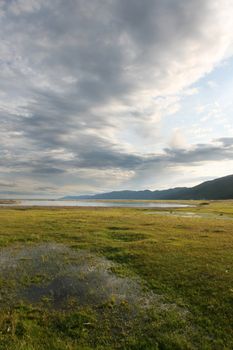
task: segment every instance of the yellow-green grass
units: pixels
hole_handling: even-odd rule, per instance
[[[133,335],[125,330],[125,337],[129,339],[120,344],[107,336],[107,320],[100,326],[95,317],[94,311],[85,309],[68,315],[55,310],[48,312],[29,305],[9,307],[1,311],[0,322],[0,349],[55,349],[190,349],[233,349],[232,320],[233,316],[233,201],[199,201],[190,203],[197,206],[193,208],[171,209],[162,209],[162,213],[153,214],[154,209],[106,208],[0,208],[0,249],[12,246],[34,244],[44,242],[55,242],[62,243],[74,249],[85,249],[118,263],[117,273],[124,275],[138,275],[146,286],[156,294],[161,295],[167,303],[174,304],[188,311],[188,317],[194,335],[186,339],[180,337],[178,330],[182,325],[175,319],[163,322],[163,314],[153,316],[153,323],[132,339]],[[210,217],[183,217],[178,215],[187,212],[210,215]],[[84,324],[93,324],[92,329],[85,329]],[[114,322],[109,314],[109,322]],[[91,337],[96,343],[90,342]],[[74,323],[76,328],[73,335]]]

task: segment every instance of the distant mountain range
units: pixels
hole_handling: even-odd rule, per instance
[[[68,200],[93,199],[94,200],[174,200],[187,200],[191,199],[202,200],[233,199],[233,175],[223,177],[213,180],[204,182],[196,186],[190,188],[184,187],[180,187],[164,190],[160,190],[152,191],[148,190],[138,191],[116,191],[112,192],[93,195],[71,196],[66,196],[61,199]]]

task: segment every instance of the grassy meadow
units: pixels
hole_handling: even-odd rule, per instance
[[[0,350],[61,350],[120,349],[145,350],[155,349],[168,350],[179,349],[224,350],[233,348],[233,201],[189,202],[196,207],[173,209],[95,208],[46,208],[0,207]],[[50,295],[48,285],[56,292],[62,279],[66,296],[63,303],[55,303],[53,299],[54,295]],[[75,286],[82,282],[82,303],[75,293]],[[77,276],[75,270],[81,262],[83,275]],[[76,285],[70,280],[67,271],[73,271]],[[104,297],[100,296],[101,280],[105,284]],[[36,292],[31,300],[28,291]],[[53,272],[57,277],[57,285],[53,280]],[[98,279],[92,285],[91,276]],[[35,255],[38,262],[34,266]],[[92,300],[89,304],[86,295]],[[65,289],[68,282],[69,290]],[[95,269],[96,263],[100,268]]]

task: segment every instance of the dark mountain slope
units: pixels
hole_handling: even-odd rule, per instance
[[[224,177],[202,183],[192,188],[187,189],[186,191],[187,192],[182,194],[182,199],[233,199],[233,175],[232,175]]]
[[[137,191],[117,191],[106,193],[99,194],[91,196],[67,196],[62,199],[101,199],[112,200],[110,199],[119,200],[154,200],[159,199],[163,200],[170,199],[211,199],[233,199],[233,175],[227,176],[210,181],[204,182],[198,185],[191,188],[181,187],[165,190],[149,191],[151,190]]]

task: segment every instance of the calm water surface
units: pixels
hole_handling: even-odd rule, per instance
[[[99,201],[91,200],[87,201],[83,200],[76,200],[78,201],[72,200],[34,200],[22,200],[15,204],[8,204],[8,206],[52,206],[65,207],[63,206],[70,207],[74,206],[77,207],[121,207],[144,208],[175,208],[188,207],[191,206],[186,204],[172,203],[161,202],[143,201]]]

